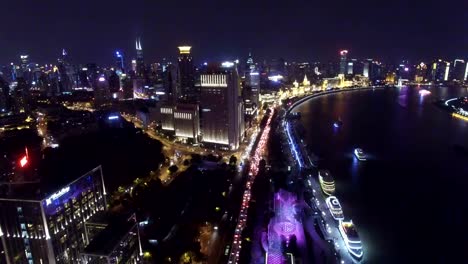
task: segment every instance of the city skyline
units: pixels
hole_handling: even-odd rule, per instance
[[[366,0],[359,3],[342,3],[339,8],[332,4],[326,3],[293,1],[286,3],[272,2],[267,5],[244,2],[220,5],[210,1],[191,3],[150,3],[146,1],[129,2],[121,0],[113,4],[85,2],[65,4],[52,1],[45,3],[28,3],[27,8],[19,2],[11,3],[9,10],[0,19],[4,25],[10,23],[20,14],[22,19],[2,33],[2,38],[9,41],[0,42],[0,64],[16,62],[21,54],[29,54],[32,61],[39,63],[50,63],[58,57],[63,49],[67,50],[73,62],[77,64],[95,62],[101,65],[110,65],[116,50],[121,50],[128,59],[136,57],[134,48],[135,40],[140,37],[147,62],[161,61],[163,57],[175,61],[178,45],[190,45],[194,47],[193,52],[195,62],[232,59],[246,57],[249,51],[253,52],[255,58],[266,59],[282,57],[289,61],[330,61],[335,59],[340,49],[348,49],[352,58],[375,58],[381,60],[420,60],[464,58],[468,39],[462,34],[467,31],[463,18],[463,1],[449,1],[442,5],[427,3],[396,1],[389,7]]]

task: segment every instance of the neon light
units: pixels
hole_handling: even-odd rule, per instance
[[[101,76],[101,78],[100,76],[98,80],[101,82],[104,82],[105,80],[105,78]]]
[[[50,205],[52,202],[53,201],[59,198],[65,194],[69,192],[70,188],[69,186],[63,188],[57,192],[53,194],[48,198],[46,200],[46,205]]]
[[[119,118],[119,116],[115,115],[111,116],[110,117],[109,115],[108,120],[115,120]]]
[[[446,100],[445,103],[446,106],[450,106],[449,105],[448,103],[452,101],[459,99],[457,98],[451,98],[453,99]]]
[[[26,155],[25,156],[24,155],[20,161],[20,165],[21,167],[25,167],[28,163],[28,159]]]

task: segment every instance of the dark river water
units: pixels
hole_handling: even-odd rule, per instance
[[[438,99],[465,96],[468,92],[466,88],[452,87],[425,87],[433,93],[423,97],[419,95],[420,87],[403,87],[347,92],[319,97],[305,102],[294,110],[302,113],[301,121],[308,132],[304,139],[312,151],[320,157],[319,168],[329,169],[334,176],[337,190],[336,195],[340,200],[346,217],[354,220],[364,245],[364,263],[468,263],[468,156],[453,145],[461,145],[468,149],[468,122],[451,117],[449,113],[437,107],[432,102]],[[369,156],[368,162],[360,162],[351,154],[355,147],[363,148]],[[339,119],[344,123],[340,129],[333,128],[333,122]]]

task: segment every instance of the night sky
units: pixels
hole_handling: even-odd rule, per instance
[[[350,57],[363,58],[368,57],[396,61],[406,58],[415,60],[441,57],[449,59],[468,57],[468,0],[424,0],[396,0],[302,1],[292,0],[248,1],[142,0],[78,0],[74,1],[54,0],[4,0],[0,14],[0,65],[19,60],[19,55],[23,53],[29,54],[32,61],[40,63],[55,62],[62,48],[66,48],[74,63],[96,62],[105,65],[113,63],[113,52],[118,48],[126,54],[126,59],[134,56],[134,39],[141,36],[146,62],[154,62],[166,57],[173,60],[177,53],[176,47],[181,44],[192,45],[194,58],[198,62],[238,58],[243,60],[250,48],[257,59],[282,57],[290,61],[337,60],[339,49],[346,48],[350,50]]]

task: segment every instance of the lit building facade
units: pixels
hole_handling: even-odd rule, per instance
[[[222,66],[217,65],[208,67],[205,73],[201,74],[200,78],[201,90],[200,102],[201,116],[201,128],[202,140],[204,143],[224,146],[230,149],[237,149],[243,137],[244,131],[243,105],[240,96],[240,82],[237,70],[234,63],[223,63]]]
[[[155,118],[156,123],[159,124],[162,130],[171,134],[182,140],[188,140],[193,143],[197,143],[200,133],[200,129],[199,106],[196,104],[179,103],[175,105],[167,104],[159,106],[159,111],[157,111]]]
[[[87,243],[84,225],[86,220],[97,212],[106,210],[106,192],[101,167],[97,167],[70,183],[60,187],[45,195],[26,199],[14,197],[0,198],[0,232],[1,248],[0,263],[10,264],[17,263],[80,263],[80,253],[85,247]]]
[[[199,109],[198,105],[194,104],[177,104],[174,110],[174,124],[175,136],[179,138],[186,139],[192,139],[194,144],[198,141],[198,137],[200,132],[199,124]]]

